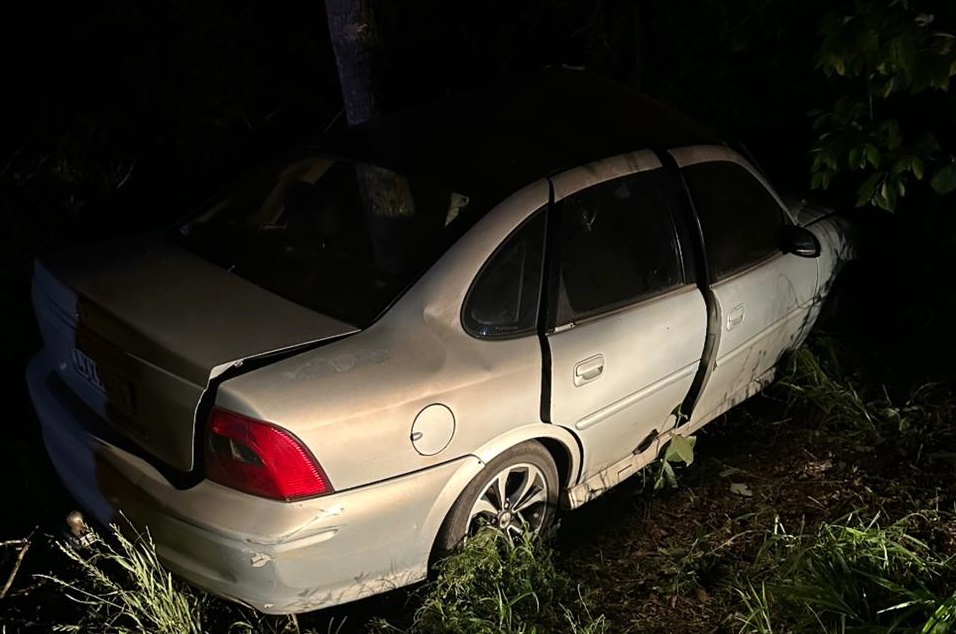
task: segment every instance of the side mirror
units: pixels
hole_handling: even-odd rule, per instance
[[[816,235],[806,228],[797,226],[786,226],[782,232],[781,249],[784,253],[788,253],[807,258],[815,258],[819,256],[821,252],[821,245]]]

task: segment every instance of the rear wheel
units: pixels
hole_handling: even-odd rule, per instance
[[[539,442],[529,441],[515,446],[496,457],[469,483],[453,506],[441,528],[435,544],[437,554],[441,555],[452,551],[467,537],[486,525],[494,527],[514,538],[520,537],[525,530],[537,533],[548,529],[553,519],[558,497],[558,474],[554,461],[548,451]]]

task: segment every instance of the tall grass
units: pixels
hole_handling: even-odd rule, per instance
[[[782,377],[780,383],[790,409],[813,409],[817,411],[823,427],[852,442],[875,445],[890,441],[899,443],[902,449],[931,442],[934,436],[951,434],[953,399],[949,390],[937,383],[925,383],[895,396],[873,377],[865,377],[860,369],[866,364],[857,359],[846,362],[847,353],[831,338],[817,337],[789,355],[782,365]],[[843,370],[846,365],[856,368],[853,373]]]
[[[777,520],[767,535],[752,564],[739,572],[737,590],[743,606],[737,617],[741,625],[740,631],[767,634],[774,632],[945,632],[956,613],[952,591],[956,568],[951,558],[938,555],[925,543],[912,535],[911,528],[922,518],[912,516],[884,527],[880,526],[876,517],[866,521],[854,514],[839,522],[822,524],[814,530],[789,532]]]
[[[440,562],[436,579],[425,587],[421,606],[416,610],[411,626],[405,630],[380,622],[379,631],[403,632],[407,634],[541,634],[553,633],[584,634],[603,634],[611,630],[603,616],[594,617],[590,612],[586,596],[570,578],[555,567],[554,553],[545,541],[526,532],[516,543],[494,528],[485,528],[467,540],[462,549]]]
[[[138,634],[144,632],[160,634],[202,634],[200,601],[194,594],[172,578],[159,562],[153,542],[148,532],[129,538],[114,526],[112,544],[97,537],[89,551],[78,551],[67,545],[58,543],[59,549],[76,565],[78,572],[76,579],[65,580],[55,576],[42,576],[60,586],[68,597],[89,607],[81,623],[58,625],[55,630],[67,632],[94,631],[112,634]]]
[[[837,350],[830,340],[819,340],[816,352],[806,345],[792,352],[785,362],[783,370],[784,374],[779,384],[787,390],[788,407],[811,405],[820,411],[825,422],[843,425],[843,429],[857,436],[862,440],[876,440],[881,438],[880,431],[881,424],[877,419],[878,406],[868,400],[853,380],[842,372]]]
[[[913,529],[922,522],[924,529],[931,522],[917,513],[885,526],[879,525],[879,513],[866,520],[860,512],[835,522],[824,522],[809,531],[801,525],[792,533],[776,519],[750,565],[737,568],[734,588],[742,606],[737,616],[743,632],[947,632],[956,630],[956,563],[914,536]],[[827,436],[865,445],[892,443],[893,455],[917,463],[925,449],[948,444],[952,436],[952,398],[948,390],[939,384],[926,384],[894,394],[863,374],[865,367],[860,361],[846,363],[847,355],[832,338],[818,337],[792,354],[784,363],[782,385],[790,411],[814,412]],[[839,451],[841,443],[833,443],[833,451]],[[935,512],[933,522],[939,522],[941,515]]]
[[[74,575],[69,579],[48,575],[39,576],[57,584],[69,598],[87,607],[79,622],[54,625],[54,632],[93,632],[105,634],[200,634],[208,632],[227,632],[231,634],[314,634],[313,630],[302,630],[295,615],[279,616],[266,615],[231,602],[221,601],[188,587],[164,569],[156,553],[155,546],[148,532],[140,533],[131,527],[126,532],[113,525],[109,541],[94,534],[90,548],[79,551],[68,545],[57,543],[58,547],[74,565]],[[337,630],[330,625],[327,634],[334,634]]]

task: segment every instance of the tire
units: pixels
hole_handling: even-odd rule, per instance
[[[480,473],[465,487],[443,523],[435,542],[434,555],[441,557],[455,550],[468,535],[472,534],[485,523],[495,526],[515,537],[528,528],[536,533],[546,531],[552,523],[558,500],[558,473],[553,459],[545,447],[535,441],[527,441],[505,451],[490,461]],[[505,504],[498,503],[498,486],[503,484],[505,491]]]

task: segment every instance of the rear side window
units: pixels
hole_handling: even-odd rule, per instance
[[[779,250],[779,238],[783,220],[782,209],[769,191],[745,168],[737,163],[721,161],[701,163],[684,168],[683,172],[696,208],[702,227],[710,272],[713,279],[719,280],[749,267]]]
[[[675,227],[663,195],[658,169],[630,175],[602,183],[572,195],[560,202],[560,270],[562,297],[559,303],[557,319],[559,325],[635,302],[667,291],[683,284],[683,272]]]
[[[516,337],[536,331],[542,272],[545,217],[542,210],[509,237],[493,255],[479,273],[466,299],[463,314],[463,320],[466,331],[475,336],[497,338]]]

